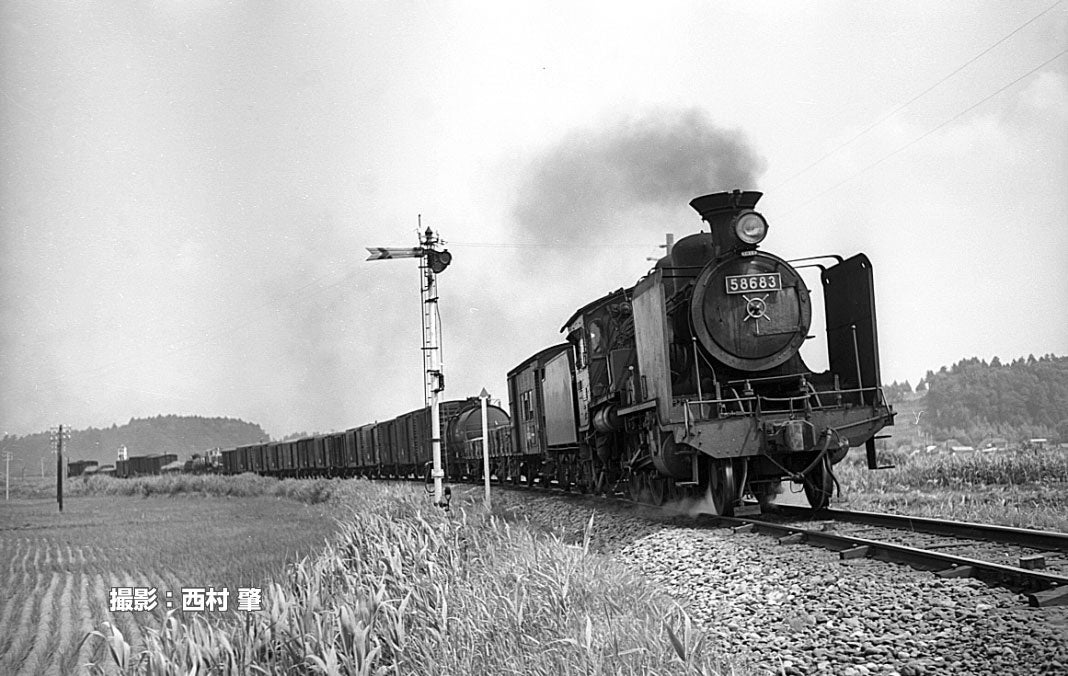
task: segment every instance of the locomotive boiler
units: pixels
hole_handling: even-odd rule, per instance
[[[802,277],[792,264],[759,248],[769,229],[766,219],[754,209],[762,193],[733,191],[702,196],[690,202],[710,229],[682,238],[635,286],[610,293],[578,310],[563,326],[570,351],[557,347],[550,353],[557,364],[566,356],[568,368],[541,368],[537,385],[525,389],[510,381],[515,429],[522,420],[541,420],[543,428],[539,460],[542,482],[605,491],[624,485],[635,498],[658,504],[682,496],[709,496],[717,513],[731,514],[746,493],[764,502],[778,492],[784,479],[801,484],[812,507],[826,507],[834,486],[833,466],[844,458],[850,447],[865,446],[870,467],[875,467],[874,435],[894,417],[881,392],[872,267],[865,255],[824,257],[834,265],[820,266],[826,318],[829,370],[815,374],[804,362],[798,350],[809,336],[813,301]],[[517,450],[528,440],[517,438]]]

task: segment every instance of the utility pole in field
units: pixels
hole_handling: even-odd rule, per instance
[[[52,442],[57,459],[57,480],[56,484],[57,490],[57,500],[60,512],[63,512],[63,444],[70,436],[69,429],[64,429],[64,425],[58,425],[58,431],[52,431]]]
[[[451,262],[451,254],[446,250],[437,250],[440,240],[429,227],[420,236],[420,247],[410,248],[367,247],[369,254],[368,261],[402,258],[418,258],[420,262],[421,287],[424,384],[424,394],[431,411],[432,473],[434,485],[434,501],[436,505],[444,507],[442,480],[444,476],[441,455],[440,411],[439,406],[440,394],[445,389],[440,350],[440,317],[438,309],[437,277]],[[418,223],[421,229],[421,215]]]
[[[4,478],[5,476],[5,501],[9,500],[9,488],[10,466],[10,462],[12,458],[12,453],[9,451],[4,451],[5,467]],[[8,435],[5,431],[2,439],[7,442]],[[3,444],[0,449],[7,448],[10,444]]]

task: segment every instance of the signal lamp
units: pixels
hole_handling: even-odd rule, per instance
[[[754,211],[747,211],[742,213],[735,219],[734,226],[734,230],[739,240],[747,244],[753,245],[758,244],[765,238],[768,228],[768,224],[762,215]]]
[[[436,274],[441,273],[451,263],[452,257],[448,251],[443,251],[439,252],[435,251],[428,251],[428,263],[431,270]]]

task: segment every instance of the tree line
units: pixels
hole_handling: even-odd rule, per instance
[[[987,438],[998,437],[1017,442],[1032,438],[1046,438],[1054,442],[1068,442],[1068,357],[1058,357],[1050,354],[1037,358],[1032,355],[1003,364],[996,356],[989,363],[978,358],[963,359],[949,367],[943,366],[938,372],[928,371],[914,390],[923,397],[914,405],[922,407],[926,414],[921,421],[921,425],[937,442],[955,438],[966,444],[975,445]],[[884,386],[884,392],[891,403],[915,399],[908,381]]]
[[[270,438],[259,425],[232,418],[211,418],[196,416],[161,415],[150,418],[132,418],[124,425],[71,431],[70,439],[64,442],[64,455],[66,460],[95,460],[102,465],[114,465],[119,447],[125,446],[130,456],[174,453],[181,460],[189,459],[193,453],[203,454],[206,450],[219,447],[226,448],[265,441]],[[13,452],[12,475],[16,474],[18,463],[23,465],[26,475],[38,475],[43,465],[46,474],[55,474],[55,463],[49,431],[18,437],[5,437],[4,449]]]

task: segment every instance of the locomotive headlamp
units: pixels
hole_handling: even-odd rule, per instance
[[[747,244],[759,244],[765,237],[769,226],[763,216],[754,211],[747,211],[739,215],[736,219],[734,225],[735,233],[740,240]]]

